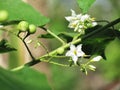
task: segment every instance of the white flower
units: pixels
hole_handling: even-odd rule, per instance
[[[90,15],[86,14],[84,15],[80,14],[76,14],[74,10],[71,9],[71,14],[72,12],[71,16],[68,16],[64,18],[68,21],[69,21],[69,25],[68,26],[69,28],[73,28],[75,32],[76,31],[80,32],[80,34],[85,34],[85,30],[88,28],[89,28],[93,27],[97,25],[97,22],[95,22],[95,19],[90,17]]]
[[[97,62],[101,60],[103,58],[101,56],[97,56],[95,57],[90,61],[94,62]]]
[[[79,57],[82,57],[86,54],[81,50],[82,48],[82,44],[80,44],[80,46],[79,44],[76,48],[75,45],[70,45],[70,49],[66,54],[66,56],[69,56],[73,58],[71,59],[75,62],[73,63],[76,64]]]
[[[76,15],[75,11],[71,9],[72,14],[70,15],[72,16],[65,17],[66,20],[70,22],[68,26],[70,28],[76,28],[77,24],[79,24],[81,16],[83,16],[81,14],[77,15]]]

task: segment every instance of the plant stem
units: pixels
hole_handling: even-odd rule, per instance
[[[32,59],[32,61],[35,61],[35,59],[32,54],[30,50],[25,41],[25,39],[26,39],[28,35],[23,38],[23,39],[18,35],[16,36],[22,41],[26,48]]]
[[[59,37],[48,29],[46,31],[54,37],[59,41],[63,44],[61,45],[65,45],[65,42]]]
[[[95,34],[107,29],[108,28],[115,25],[116,24],[120,22],[120,18],[117,19],[106,25],[105,26],[98,29],[82,37],[84,38],[81,39],[86,39]],[[81,41],[80,37],[79,39],[76,40],[66,44],[58,48],[65,48],[63,49],[67,48],[72,44],[80,43]],[[57,50],[57,49],[49,53],[49,57],[50,56],[54,55],[55,53],[56,55]],[[39,60],[44,57],[47,57],[48,55],[48,54],[46,55],[45,55],[37,59]]]
[[[47,62],[52,64],[65,67],[69,67],[69,65],[63,64],[58,63],[56,62],[45,60],[42,62]]]
[[[35,59],[32,54],[30,50],[25,41],[26,40],[22,40],[27,50],[31,57],[34,62],[35,60]]]
[[[59,49],[60,48],[64,48],[64,49],[69,47],[71,44],[75,44],[81,41],[81,39],[78,39],[76,40],[66,44],[65,45],[58,48]],[[53,49],[53,51],[49,53],[49,56],[48,54],[43,56],[38,59],[40,59],[44,57],[51,56],[55,54],[56,54],[57,50],[56,48],[54,51]]]
[[[113,26],[116,24],[120,22],[120,18],[117,19],[106,25],[104,27],[101,27],[101,28],[97,29],[90,33],[82,37],[83,40],[89,38],[91,36],[104,30],[105,30],[110,27]],[[52,56],[52,55],[56,54],[57,51],[57,49],[52,51],[52,52],[49,53],[49,55],[47,54],[39,58],[36,61],[32,55],[28,47],[27,46],[26,43],[24,42],[25,45],[28,50],[29,53],[30,53],[31,56],[32,57],[33,61],[32,61],[24,65],[25,66],[27,65],[27,66],[31,66],[34,65],[42,61],[44,61],[44,62],[49,62],[45,60],[41,60],[43,58],[48,56]],[[81,42],[81,38],[77,39],[76,40],[66,44],[64,43],[64,41],[60,39],[58,36],[48,30],[47,31],[53,36],[56,37],[56,39],[57,39],[62,42],[61,43],[64,43],[64,45],[58,48],[64,48],[65,49],[65,48],[68,48],[71,44],[76,44]],[[53,63],[53,62],[50,62]],[[34,63],[34,62],[36,62]],[[34,60],[35,60],[35,61]],[[56,65],[57,65],[57,64]],[[19,68],[19,67],[18,68]]]
[[[48,54],[49,54],[49,52],[47,48],[42,42],[38,41],[39,44],[45,49]]]
[[[92,32],[82,37],[84,38],[81,39],[85,39],[95,34],[105,30],[110,27],[115,25],[116,24],[120,22],[120,18],[119,18],[115,20],[106,25],[102,27],[97,29],[98,30],[95,30]]]

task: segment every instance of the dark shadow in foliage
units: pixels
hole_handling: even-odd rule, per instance
[[[16,49],[11,46],[8,42],[8,41],[4,39],[0,41],[0,53],[4,53],[12,51],[16,51]]]
[[[117,37],[119,38],[120,34],[120,32],[119,31],[114,29],[109,28],[107,29],[102,31],[98,33],[97,33],[94,35],[88,38],[82,40],[83,46],[82,48],[84,52],[88,55],[94,55],[92,54],[100,55],[105,59],[106,59],[104,51],[106,47],[109,43],[109,42],[113,40]],[[95,30],[102,27],[102,26],[99,25],[93,28],[87,29],[85,33],[87,34],[93,31],[94,30]]]

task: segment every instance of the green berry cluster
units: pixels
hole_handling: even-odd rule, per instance
[[[30,34],[34,34],[36,31],[36,26],[34,24],[30,24],[26,21],[21,21],[19,22],[17,27],[20,32],[26,32],[26,31]]]

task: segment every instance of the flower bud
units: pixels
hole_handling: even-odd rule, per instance
[[[58,54],[63,54],[64,52],[64,48],[58,48],[57,51]]]
[[[18,25],[18,29],[23,32],[27,31],[29,26],[28,22],[24,21],[21,21]]]
[[[36,31],[36,26],[34,24],[30,24],[29,27],[29,34],[34,34]]]
[[[92,65],[88,65],[88,68],[93,71],[95,71],[96,67]]]
[[[103,58],[101,56],[97,56],[95,57],[90,61],[94,62],[97,62],[101,60]]]

